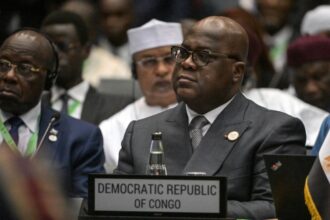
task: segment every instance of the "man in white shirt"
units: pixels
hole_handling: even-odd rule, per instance
[[[329,85],[330,81],[330,75],[329,71],[330,65],[330,56],[329,52],[330,46],[330,40],[328,36],[316,35],[314,36],[302,36],[298,38],[289,45],[287,53],[288,61],[288,65],[292,71],[292,82],[296,96],[305,102],[315,106],[325,111],[330,112],[330,89]]]
[[[286,51],[288,43],[290,42],[294,34],[294,31],[292,18],[296,5],[295,1],[289,0],[284,1],[280,0],[275,0],[271,1],[265,0],[257,0],[255,1],[257,12],[257,19],[261,24],[264,30],[264,36],[265,42],[269,49],[269,55],[274,67],[276,72],[276,76],[272,79],[272,87],[282,88],[286,88],[288,86],[286,68],[285,70],[286,60]]]
[[[102,122],[100,126],[104,139],[104,147],[106,158],[106,162],[105,166],[108,172],[112,172],[118,162],[118,155],[121,148],[121,141],[128,124],[133,120],[138,120],[161,112],[177,104],[176,96],[173,90],[171,80],[175,62],[171,54],[171,46],[181,44],[183,39],[181,25],[178,23],[169,23],[156,20],[152,20],[140,27],[128,30],[128,35],[130,51],[133,59],[133,77],[137,79],[142,91],[143,97],[128,106],[124,109],[108,119]]]

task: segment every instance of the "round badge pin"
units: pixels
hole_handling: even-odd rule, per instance
[[[239,137],[239,133],[236,131],[232,131],[228,133],[227,138],[229,141],[234,141],[238,139]]]
[[[50,130],[50,134],[53,135],[57,135],[58,133],[59,132],[55,129],[53,128]]]
[[[50,135],[49,138],[49,140],[53,142],[57,141],[57,136],[53,135]]]

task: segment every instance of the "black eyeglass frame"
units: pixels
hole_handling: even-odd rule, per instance
[[[177,63],[181,63],[186,60],[191,56],[193,61],[198,67],[202,67],[208,65],[211,61],[212,56],[213,57],[215,58],[232,59],[237,61],[241,61],[238,58],[232,55],[229,55],[221,53],[214,52],[210,50],[206,49],[200,50],[189,50],[181,46],[172,46],[171,49],[171,53],[176,62]],[[180,55],[183,50],[188,56],[184,57],[179,58],[178,56]],[[198,57],[203,57],[201,56],[205,56],[205,61],[203,61]],[[203,53],[202,55],[200,54]]]

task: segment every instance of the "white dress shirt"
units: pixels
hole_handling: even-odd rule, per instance
[[[232,97],[231,99],[224,104],[204,114],[202,114],[208,121],[209,123],[202,128],[202,132],[203,136],[204,136],[213,123],[217,117],[228,105],[233,99]],[[201,115],[197,113],[191,109],[186,105],[186,109],[188,118],[188,125],[190,124],[193,119],[194,118],[199,115]]]
[[[23,154],[25,153],[29,143],[30,139],[34,133],[38,134],[40,117],[41,111],[41,102],[38,103],[38,104],[29,111],[24,114],[19,116],[19,117],[24,123],[24,125],[21,125],[18,130],[19,136],[18,147],[19,151]],[[13,117],[13,115],[9,113],[5,112],[0,109],[0,116],[8,131],[10,130],[10,126],[6,123],[5,123],[9,118]],[[4,139],[1,134],[0,137],[0,142],[1,144],[4,140]]]
[[[81,116],[83,104],[86,98],[87,93],[89,88],[89,84],[85,81],[82,81],[81,83],[73,87],[66,92],[69,96],[68,104],[69,108],[73,105],[75,101],[78,101],[79,103],[73,112],[69,112],[68,114],[73,117],[79,119],[81,118]],[[61,111],[63,103],[61,99],[61,97],[66,91],[62,88],[56,87],[58,86],[53,86],[51,90],[52,97],[51,98],[52,108],[58,111]]]

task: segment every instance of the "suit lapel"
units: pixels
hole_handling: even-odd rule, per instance
[[[51,92],[47,91],[43,92],[43,93],[41,97],[41,101],[44,106],[51,106]]]
[[[232,150],[239,139],[252,122],[248,121],[244,121],[244,113],[246,106],[247,108],[248,102],[240,92],[232,101],[223,111],[216,119],[208,131],[203,138],[199,146],[195,151],[191,158],[184,168],[183,173],[190,172],[196,172],[198,171],[207,173],[207,175],[214,175],[221,167],[223,163]],[[236,132],[239,134],[239,138],[233,138],[228,134],[235,134],[232,132]]]
[[[55,112],[55,111],[45,106],[43,106],[41,112],[39,127],[38,142],[38,146],[42,140],[41,140],[44,135],[49,124]],[[50,140],[49,135],[50,137],[49,131],[47,135],[46,135],[44,140],[38,151],[36,156],[45,155],[46,153],[48,158],[52,158],[56,148],[58,142],[57,140],[53,141]],[[58,131],[57,127],[58,127],[60,118],[58,120],[54,122],[50,129],[51,131],[53,127],[56,131]],[[57,133],[57,137],[61,135],[62,134]]]
[[[192,154],[192,150],[189,137],[188,129],[187,127],[188,121],[184,104],[180,103],[177,107],[172,110],[174,110],[166,120],[166,123],[164,129],[164,134],[168,135],[169,138],[165,137],[164,136],[163,140],[164,147],[166,164],[167,164],[168,173],[172,175],[176,175],[180,174],[190,159]]]
[[[96,90],[90,86],[87,92],[85,100],[82,107],[81,119],[87,121],[95,121],[94,119],[95,114],[93,114],[93,113],[95,109],[95,104],[97,101],[98,96],[94,95],[96,94]]]

